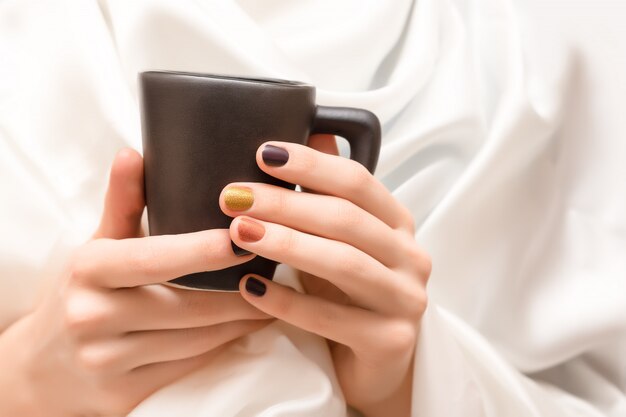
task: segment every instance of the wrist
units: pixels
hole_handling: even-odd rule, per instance
[[[27,340],[24,336],[28,335],[28,329],[29,316],[24,316],[0,334],[0,367],[3,371],[0,375],[0,415],[19,415],[38,416],[42,414],[37,409],[37,402],[33,390],[33,385],[30,380]]]

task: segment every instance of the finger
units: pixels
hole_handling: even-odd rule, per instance
[[[258,183],[233,183],[222,191],[219,201],[223,212],[233,218],[242,214],[270,222],[276,223],[308,233],[334,240],[341,241],[357,248],[373,257],[388,267],[394,267],[408,262],[409,250],[413,247],[412,238],[391,228],[379,219],[348,200],[333,196],[312,194],[304,192],[298,192],[281,187]]]
[[[272,323],[276,319],[266,319],[264,320],[243,320],[198,328],[143,332],[135,333],[133,338],[128,340],[128,364],[136,367],[152,363],[156,363],[182,359],[199,355],[238,338],[261,329]],[[154,346],[159,346],[159,349],[154,349]]]
[[[388,348],[388,338],[397,333],[406,332],[407,339],[416,331],[404,320],[394,320],[357,307],[337,304],[325,299],[298,292],[291,288],[256,275],[249,275],[240,281],[240,290],[243,297],[257,308],[279,319],[305,330],[350,347],[358,354],[370,354],[374,352],[386,352]]]
[[[231,225],[231,236],[237,245],[266,258],[290,265],[296,269],[312,274],[329,281],[347,294],[356,305],[379,312],[396,315],[405,309],[412,310],[410,298],[417,289],[417,283],[408,280],[400,279],[400,275],[395,273],[373,258],[356,248],[344,243],[308,234],[274,223],[266,222],[243,216],[234,219]]]
[[[328,281],[306,272],[298,271],[299,280],[303,288],[304,293],[319,297],[333,302],[339,304],[347,305],[350,304],[350,297],[344,292]]]
[[[163,282],[185,275],[198,272],[218,270],[248,261],[253,258],[254,254],[239,256],[233,252],[228,229],[212,229],[188,234],[153,236],[118,240],[104,239],[93,240],[82,247],[75,255],[72,267],[73,280],[110,288],[132,287]]]
[[[380,219],[394,229],[403,229],[412,232],[413,224],[411,213],[393,197],[389,191],[362,165],[346,158],[317,151],[306,146],[287,142],[267,142],[258,149],[256,157],[258,166],[265,172],[275,177],[323,194],[332,195],[348,200]]]
[[[94,238],[103,238],[119,239],[138,236],[140,228],[140,222],[145,204],[144,193],[143,166],[143,159],[137,152],[129,148],[125,148],[118,152],[113,162],[110,174],[108,187],[105,199],[104,209],[98,229],[94,234]]]
[[[114,380],[116,387],[126,393],[131,397],[143,400],[161,388],[197,370],[209,365],[216,358],[226,349],[230,346],[230,343],[226,343],[212,350],[197,356],[184,359],[166,362],[149,364],[137,368],[119,378]]]
[[[134,288],[120,289],[110,293],[110,304],[115,306],[115,318],[101,321],[109,328],[100,327],[99,332],[120,333],[135,331],[175,329],[202,327],[241,320],[258,320],[271,318],[267,314],[257,309],[244,300],[238,292],[189,291],[162,285],[150,285]]]
[[[147,364],[172,361],[196,356],[215,348],[234,339],[262,328],[269,324],[274,320],[238,321],[197,328],[133,332],[120,337],[94,341],[81,346],[80,357],[82,361],[89,369],[112,375],[128,371]]]

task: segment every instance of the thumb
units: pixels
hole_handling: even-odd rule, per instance
[[[99,226],[93,237],[98,238],[105,238],[120,239],[139,236],[141,218],[145,204],[144,192],[143,159],[139,153],[129,148],[124,148],[117,153],[112,164],[105,200],[104,209]]]

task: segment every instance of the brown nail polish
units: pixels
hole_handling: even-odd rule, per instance
[[[266,145],[262,152],[262,158],[265,164],[269,166],[275,167],[279,167],[284,165],[288,162],[289,154],[287,150],[283,148],[271,145]]]
[[[249,209],[253,205],[254,199],[253,193],[251,189],[246,187],[228,187],[224,193],[224,200],[225,204],[230,210],[237,211],[244,211]]]
[[[238,225],[238,229],[239,237],[245,242],[254,242],[258,241],[263,238],[265,233],[265,229],[263,225],[257,222],[247,218],[241,218]]]

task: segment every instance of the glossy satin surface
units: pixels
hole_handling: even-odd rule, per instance
[[[191,71],[232,72],[308,81],[318,86],[319,104],[364,107],[380,115],[385,136],[376,174],[412,212],[418,228],[417,239],[433,256],[429,306],[415,359],[413,417],[623,417],[625,384],[626,270],[625,116],[626,49],[623,2],[603,0],[487,0],[471,2],[446,0],[392,1],[345,0],[275,1],[271,10],[258,1],[61,1],[0,0],[0,185],[2,191],[0,249],[0,318],[4,326],[30,311],[48,277],[59,270],[73,248],[89,238],[99,219],[110,161],[121,146],[141,147],[136,72],[163,67]],[[153,395],[132,413],[133,417],[277,416],[344,417],[347,413],[324,340],[277,322],[229,347],[209,366]],[[275,279],[302,290],[290,268],[278,267]]]

